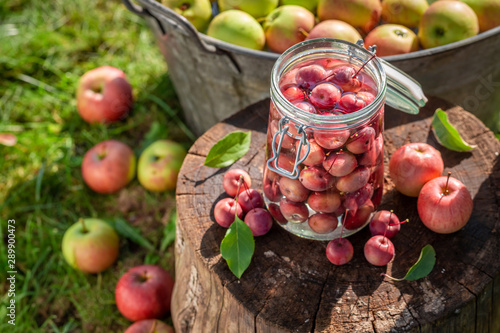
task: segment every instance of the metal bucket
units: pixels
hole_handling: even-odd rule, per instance
[[[161,51],[165,57],[174,86],[183,108],[186,121],[196,134],[201,134],[216,123],[245,107],[269,96],[271,69],[279,54],[263,51],[257,51],[241,47],[218,40],[198,32],[185,18],[162,5],[155,0],[137,0],[140,6],[132,3],[128,0],[122,0],[126,7],[131,11],[145,18],[154,33]],[[443,46],[402,55],[383,58],[409,74],[419,81],[427,95],[440,97],[463,107],[474,114],[493,130],[500,131],[500,26],[468,39]]]

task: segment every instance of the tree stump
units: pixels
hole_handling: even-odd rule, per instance
[[[172,301],[172,317],[177,332],[475,332],[500,332],[500,188],[500,143],[478,119],[459,107],[453,107],[440,99],[432,98],[416,117],[386,107],[385,128],[385,162],[386,168],[384,196],[380,209],[392,209],[401,219],[411,219],[393,240],[396,250],[395,260],[386,267],[374,267],[364,259],[363,246],[370,236],[367,228],[350,237],[354,247],[354,258],[348,265],[334,267],[325,256],[326,242],[302,239],[289,233],[276,224],[267,235],[256,238],[255,251],[251,264],[240,280],[233,275],[220,255],[220,244],[226,231],[215,222],[213,214],[214,203],[227,196],[222,187],[223,175],[228,168],[215,169],[202,166],[206,155],[213,144],[230,132],[237,130],[252,130],[251,151],[229,168],[243,168],[252,176],[252,188],[261,189],[269,100],[265,100],[251,106],[212,128],[196,141],[186,158],[178,179],[177,196],[176,283]],[[406,197],[395,190],[387,174],[388,159],[396,149],[409,142],[427,142],[441,152],[445,165],[445,174],[449,171],[466,185],[473,197],[474,210],[466,227],[453,234],[441,235],[428,230],[419,220],[415,198]],[[443,108],[466,141],[478,146],[470,152],[453,152],[439,145],[430,130],[431,116],[437,107]],[[382,272],[401,278],[418,259],[421,248],[430,243],[436,250],[437,258],[435,268],[428,277],[412,282],[395,282],[383,277]]]

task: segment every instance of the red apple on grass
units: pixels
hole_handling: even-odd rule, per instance
[[[456,232],[465,226],[471,216],[473,208],[473,202],[470,193],[462,182],[454,178],[450,177],[451,173],[446,177],[438,177],[426,183],[423,187],[418,197],[417,206],[418,212],[421,219],[425,226],[437,233],[446,234]]]
[[[112,265],[118,257],[119,249],[119,237],[113,228],[105,222],[99,219],[91,218],[81,219],[70,227],[64,234],[62,242],[62,252],[65,259],[71,266],[87,273],[98,273],[103,271]]]
[[[161,3],[167,7],[173,10],[177,13],[185,17],[198,31],[203,32],[207,27],[212,17],[212,9],[210,0],[161,0]]]
[[[430,48],[440,46],[458,41],[477,35],[479,31],[479,25],[477,16],[471,8],[463,2],[457,1],[438,1],[429,6],[424,14],[420,22],[418,35],[421,45],[425,48]]]
[[[183,146],[175,142],[168,140],[158,140],[150,145],[144,150],[139,158],[137,172],[139,181],[142,186],[151,191],[161,192],[175,189],[178,174],[184,159],[187,153]]]
[[[390,23],[396,24],[403,25],[407,27],[416,27],[418,26],[422,16],[426,10],[429,6],[426,0],[382,0],[382,18],[385,22]]]
[[[82,172],[82,176],[86,184],[93,190],[97,192],[106,194],[115,192],[126,186],[135,176],[136,164],[136,159],[132,150],[125,144],[119,141],[113,140],[107,140],[97,144],[84,154],[81,168]]]
[[[331,38],[345,40],[350,42],[355,43],[362,38],[358,31],[354,27],[347,23],[339,20],[326,20],[317,24],[309,33],[306,39],[308,40],[318,38]]]
[[[500,25],[500,0],[459,0],[470,6],[476,14],[478,18],[480,31],[483,32],[496,27]]]
[[[244,11],[252,16],[257,19],[263,17],[267,15],[278,6],[278,0],[218,0],[218,5],[221,12],[234,9]]]
[[[368,46],[377,45],[377,56],[381,57],[400,54],[404,54],[416,51],[419,49],[418,39],[416,34],[411,30],[402,25],[394,24],[385,24],[375,27],[365,38],[365,46],[368,50]]]
[[[389,166],[389,170],[390,176],[395,185],[396,189],[400,192],[408,196],[417,197],[424,184],[431,180],[440,176],[444,169],[444,164],[440,152],[431,146],[425,143],[411,143],[403,146],[396,150],[390,159]]]
[[[346,22],[355,27],[367,32],[374,28],[378,24],[382,9],[380,0],[319,0],[317,13],[318,18],[322,21],[330,19],[337,19]]]
[[[250,15],[240,10],[228,10],[219,14],[211,21],[207,31],[207,35],[232,44],[256,50],[262,50],[265,44],[265,38],[264,31],[258,21]]]
[[[313,27],[315,23],[315,17],[311,12],[300,6],[290,5],[286,5],[277,8],[270,13],[266,18],[263,24],[267,44],[270,50],[274,52],[281,53],[290,47],[304,40],[305,40],[307,34]]]
[[[168,325],[161,321],[154,319],[146,319],[148,320],[143,320],[135,322],[126,329],[124,333],[175,333],[172,327]]]
[[[127,115],[133,104],[132,89],[124,72],[117,68],[109,66],[103,66],[91,70],[85,73],[79,80],[76,97],[77,101],[77,108],[80,115],[86,122],[93,123],[99,122],[104,123],[109,123],[117,121],[123,118]]]
[[[116,286],[115,293],[115,298],[118,309],[123,316],[132,321],[137,321],[147,319],[157,319],[163,317],[170,309],[171,299],[174,281],[168,272],[156,265],[143,265],[131,268],[120,278]]]

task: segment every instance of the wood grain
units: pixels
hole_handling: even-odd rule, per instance
[[[362,248],[370,235],[366,229],[350,237],[354,247],[354,259],[347,265],[338,267],[330,264],[325,255],[326,243],[298,238],[275,224],[267,235],[256,238],[256,250],[251,264],[239,281],[230,271],[220,255],[220,243],[227,231],[214,222],[213,211],[215,203],[226,196],[221,185],[226,169],[216,169],[200,166],[212,145],[231,131],[252,130],[252,144],[249,152],[230,168],[243,168],[252,176],[252,188],[261,189],[269,100],[264,100],[245,109],[223,122],[217,124],[197,140],[190,150],[180,173],[177,186],[177,202],[178,222],[176,246],[176,285],[172,301],[172,318],[177,332],[465,332],[500,332],[500,281],[499,274],[500,234],[500,144],[491,132],[473,115],[436,98],[432,98],[418,116],[408,115],[386,107],[384,140],[386,169],[389,157],[401,145],[411,142],[427,142],[441,152],[445,165],[445,174],[449,171],[466,185],[473,197],[474,210],[467,226],[452,235],[441,235],[431,232],[419,221],[415,199],[404,196],[395,191],[386,172],[383,201],[379,209],[392,209],[402,219],[409,218],[411,222],[401,228],[401,232],[394,239],[396,259],[386,267],[373,267],[365,261]],[[443,108],[468,143],[478,145],[472,152],[461,153],[448,150],[437,143],[430,129],[431,116],[437,107]],[[421,248],[427,244],[433,245],[437,254],[436,266],[428,277],[414,282],[392,282],[379,274],[386,273],[398,277],[402,277],[418,258]]]

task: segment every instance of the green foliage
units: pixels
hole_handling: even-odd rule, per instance
[[[251,132],[246,132],[237,131],[230,133],[216,143],[210,150],[205,160],[204,165],[214,168],[223,168],[231,165],[246,154],[249,149],[251,141]]]
[[[189,146],[194,138],[182,121],[178,102],[163,58],[145,21],[129,11],[117,0],[56,1],[34,0],[9,0],[0,2],[0,133],[15,134],[18,142],[12,147],[0,145],[0,237],[5,236],[7,219],[16,219],[16,264],[18,273],[16,283],[16,327],[9,325],[5,319],[5,307],[8,297],[0,297],[0,332],[122,332],[130,323],[119,314],[114,303],[114,288],[119,277],[130,267],[148,262],[173,270],[171,239],[165,240],[164,230],[168,227],[170,236],[172,228],[168,222],[174,202],[173,193],[148,193],[135,181],[117,195],[102,195],[94,193],[84,185],[80,171],[83,153],[100,141],[111,138],[126,142],[138,153],[144,142],[160,136]],[[80,217],[98,217],[113,221],[117,217],[130,228],[122,230],[119,260],[113,267],[98,275],[87,275],[73,269],[64,261],[60,250],[63,233]],[[116,66],[125,72],[133,88],[135,103],[131,115],[123,121],[110,125],[89,125],[80,118],[76,109],[75,92],[80,76],[89,70],[104,65]],[[0,242],[0,264],[5,267],[6,252],[5,243]],[[6,291],[5,272],[2,268],[0,275],[1,289]]]
[[[251,262],[255,247],[255,243],[253,235],[249,227],[242,220],[235,216],[235,220],[228,229],[220,247],[221,255],[226,261],[230,270],[236,277],[240,278]]]
[[[432,124],[432,129],[436,137],[441,144],[445,147],[451,150],[458,151],[468,151],[476,147],[469,144],[463,140],[459,133],[453,125],[449,122],[447,114],[441,109],[437,109],[433,117]]]

